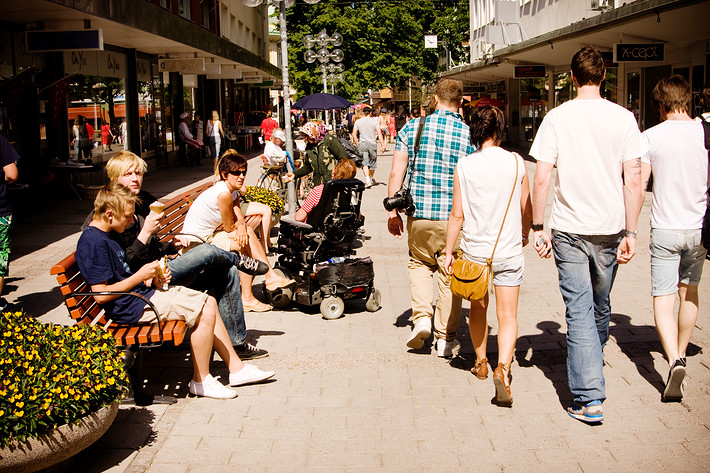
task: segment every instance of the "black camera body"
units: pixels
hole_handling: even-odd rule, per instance
[[[409,216],[413,215],[416,209],[410,192],[408,188],[402,188],[391,197],[386,197],[383,201],[384,208],[388,211],[391,211],[396,209],[402,211]]]

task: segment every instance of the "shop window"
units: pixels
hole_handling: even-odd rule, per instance
[[[574,98],[574,87],[570,72],[563,72],[565,73],[555,74],[554,78],[555,89],[554,93],[554,106],[560,105]]]
[[[70,86],[68,94],[68,128],[70,132],[69,142],[73,158],[82,161],[90,160],[94,163],[105,162],[117,151],[123,149],[125,138],[120,124],[126,120],[125,93],[125,84],[123,79],[99,76],[81,75],[75,75]]]
[[[618,90],[618,80],[617,76],[618,72],[618,68],[613,68],[609,67],[611,68],[607,68],[605,78],[601,85],[601,95],[606,99],[614,103],[619,103]]]
[[[520,113],[521,129],[524,141],[532,142],[544,116],[548,110],[548,99],[547,82],[546,78],[520,79]]]
[[[640,121],[640,80],[641,76],[639,72],[631,72],[627,74],[627,99],[626,108],[633,113],[638,124]]]

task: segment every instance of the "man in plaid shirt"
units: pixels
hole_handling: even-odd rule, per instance
[[[436,110],[429,116],[409,121],[397,135],[393,163],[388,185],[388,196],[392,197],[403,185],[405,176],[414,160],[414,169],[409,187],[416,209],[414,215],[407,218],[408,243],[410,258],[408,265],[411,291],[413,332],[406,346],[418,350],[431,334],[433,314],[434,318],[435,347],[439,357],[451,357],[458,348],[459,344],[455,337],[460,323],[461,299],[452,295],[443,267],[445,255],[447,224],[453,196],[453,176],[458,159],[471,153],[476,149],[470,144],[469,129],[459,114],[463,96],[463,82],[451,79],[440,79],[435,88]],[[398,210],[389,211],[388,231],[401,240],[404,226]],[[419,121],[426,119],[420,142],[419,152],[415,161],[413,152]],[[433,293],[433,276],[439,271],[436,310],[432,311]]]

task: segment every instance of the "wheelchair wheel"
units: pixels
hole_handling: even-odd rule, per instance
[[[367,297],[365,307],[370,312],[375,312],[381,308],[381,292],[377,289],[373,289]]]
[[[331,296],[325,298],[320,305],[320,311],[323,317],[328,320],[332,320],[340,318],[343,314],[345,305],[343,300],[339,297],[335,296]]]
[[[274,309],[285,309],[290,303],[293,296],[293,285],[292,287],[280,288],[274,291],[267,291],[270,303]],[[283,268],[277,267],[273,269],[277,274],[289,280],[290,276]]]

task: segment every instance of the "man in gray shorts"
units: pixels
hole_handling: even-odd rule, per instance
[[[363,164],[362,168],[365,176],[366,187],[370,188],[374,182],[374,171],[377,165],[377,141],[378,139],[384,152],[385,146],[384,140],[376,118],[371,117],[371,108],[367,107],[362,110],[365,116],[355,122],[352,135],[354,143],[358,148],[363,157]]]
[[[651,275],[654,315],[657,331],[669,364],[669,372],[662,396],[664,402],[681,401],[684,393],[684,380],[686,372],[686,351],[698,314],[698,286],[701,277],[706,251],[701,241],[701,229],[706,207],[706,191],[708,187],[708,152],[704,146],[703,125],[690,117],[689,112],[692,101],[691,87],[682,76],[675,75],[658,82],[652,93],[652,102],[659,111],[661,123],[645,131],[642,135],[648,151],[642,158],[642,175],[646,185],[652,170],[654,176],[651,212]],[[674,314],[676,292],[680,299],[677,323]]]

